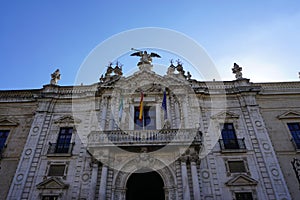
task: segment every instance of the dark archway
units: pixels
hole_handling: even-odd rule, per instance
[[[154,172],[139,173],[135,173],[131,174],[128,180],[126,185],[127,189],[126,194],[126,200],[163,200],[165,199],[164,188],[163,190],[164,185],[163,181],[161,177],[157,172],[153,171]]]

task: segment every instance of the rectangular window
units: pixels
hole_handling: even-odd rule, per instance
[[[221,132],[222,138],[224,145],[225,149],[239,149],[239,146],[237,138],[235,132],[234,127],[232,123],[224,123],[223,128]]]
[[[43,195],[42,200],[58,200],[58,196],[44,196]]]
[[[55,150],[55,153],[69,153],[70,143],[71,141],[73,128],[61,128],[59,133]]]
[[[9,130],[0,130],[0,152],[5,146],[5,145],[7,138],[9,134]]]
[[[287,123],[288,127],[293,138],[293,140],[298,150],[299,148],[300,150],[300,123]]]
[[[155,130],[156,128],[156,111],[155,106],[144,106],[143,109],[143,113],[141,121],[139,118],[140,111],[139,107],[135,107],[134,112],[134,124],[135,130]]]
[[[230,174],[231,173],[241,173],[246,172],[246,169],[244,161],[228,161],[228,166]]]
[[[48,176],[64,176],[65,174],[65,169],[66,165],[61,164],[61,165],[56,164],[54,165],[50,165],[49,167]]]
[[[252,193],[250,192],[237,192],[239,193],[235,193],[236,200],[253,200]]]

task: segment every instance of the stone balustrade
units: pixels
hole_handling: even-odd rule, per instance
[[[88,136],[88,146],[90,147],[102,145],[100,146],[112,146],[117,145],[117,146],[140,145],[165,145],[167,144],[182,145],[194,143],[197,144],[201,144],[202,138],[202,133],[197,129],[166,129],[162,130],[130,130],[126,131],[122,130],[102,131],[92,131]]]

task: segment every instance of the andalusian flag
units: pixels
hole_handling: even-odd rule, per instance
[[[119,120],[120,122],[122,118],[123,106],[123,96],[120,97],[119,111]]]
[[[167,105],[166,92],[166,88],[163,93],[162,110],[163,108],[164,112],[164,119],[167,119]]]
[[[144,95],[142,91],[141,94],[139,109],[139,120],[142,121],[143,117],[143,101]]]

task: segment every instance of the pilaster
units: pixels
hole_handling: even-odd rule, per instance
[[[181,157],[180,161],[181,163],[181,169],[182,181],[183,195],[183,199],[186,200],[190,200],[190,190],[188,180],[187,165],[186,161],[187,163],[187,157]]]

